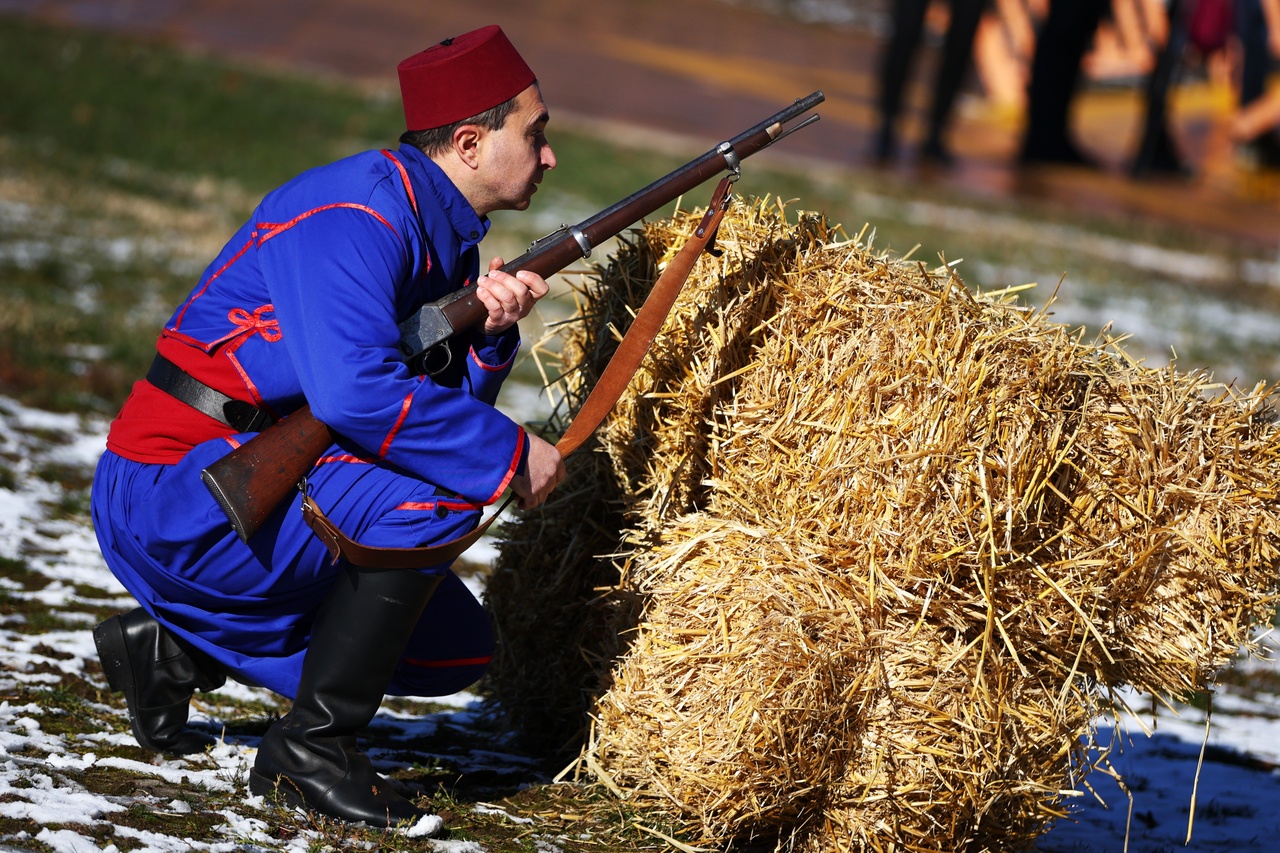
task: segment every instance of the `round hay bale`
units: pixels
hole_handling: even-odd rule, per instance
[[[533,691],[516,676],[526,640],[506,620],[548,602],[560,657],[578,662],[559,733],[571,744],[587,710],[595,717],[582,766],[633,801],[661,812],[696,844],[767,835],[789,849],[811,851],[1015,849],[1031,845],[1087,774],[1085,743],[1108,690],[1125,685],[1166,697],[1204,688],[1272,613],[1280,539],[1280,440],[1262,387],[1247,393],[1212,386],[1207,376],[1135,365],[1111,338],[1090,342],[1006,297],[975,294],[949,269],[930,270],[876,253],[810,214],[788,223],[779,204],[738,202],[721,227],[719,258],[703,258],[645,364],[583,465],[564,504],[514,523],[491,598],[507,647],[494,683],[501,704],[518,708]],[[585,393],[627,311],[696,223],[696,213],[648,226],[582,290],[582,320],[566,333],[566,414]],[[591,569],[589,590],[580,579],[541,575],[554,562]],[[587,538],[576,531],[607,514]]]

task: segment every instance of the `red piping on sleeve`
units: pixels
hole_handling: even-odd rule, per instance
[[[480,367],[484,370],[492,372],[498,372],[504,369],[514,361],[514,355],[504,363],[496,366],[485,363],[479,356],[473,346],[469,352],[472,360]]]
[[[403,400],[400,414],[395,424],[389,432],[379,450],[378,455],[380,459],[385,459],[392,443],[395,437],[407,418],[413,398],[413,394],[409,394]]]
[[[525,442],[525,431],[523,427],[518,426],[518,432],[515,451],[511,460],[508,470],[496,491],[484,504],[489,505],[498,500],[508,487],[518,468],[523,453]]]

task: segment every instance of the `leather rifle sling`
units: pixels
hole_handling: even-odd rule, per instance
[[[663,325],[694,265],[712,240],[731,199],[730,190],[738,175],[732,173],[721,180],[704,215],[693,235],[661,274],[608,364],[556,447],[562,457],[566,458],[583,444],[608,415],[628,385]],[[468,534],[441,545],[410,548],[392,548],[361,545],[343,534],[304,490],[302,504],[303,518],[329,550],[333,563],[345,558],[352,566],[368,569],[396,569],[423,568],[452,562],[477,541],[515,497],[510,495],[499,509]]]

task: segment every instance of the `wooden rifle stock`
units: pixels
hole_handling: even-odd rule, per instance
[[[529,251],[501,268],[509,274],[528,269],[545,278],[590,255],[592,249],[692,189],[727,170],[737,173],[742,160],[818,119],[814,114],[790,129],[785,125],[825,100],[818,90],[747,130],[575,226],[566,227],[534,242]],[[202,471],[202,479],[242,540],[247,542],[300,483],[334,440],[334,433],[304,405]],[[416,316],[401,324],[402,348],[409,369],[419,376],[435,372],[432,363],[433,353],[448,352],[442,346],[451,336],[481,323],[488,313],[471,288],[464,288],[423,307]]]
[[[333,432],[311,414],[309,406],[305,406],[278,422],[273,424],[226,456],[204,469],[201,475],[203,481],[243,541],[247,542],[266,521],[275,509],[299,484],[335,439]]]

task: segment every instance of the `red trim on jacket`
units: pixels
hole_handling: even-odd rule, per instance
[[[408,171],[400,159],[393,154],[389,149],[381,149],[381,153],[395,165],[399,173],[406,196],[416,216],[420,216],[418,204]],[[425,278],[432,268],[432,255],[427,251],[422,268],[419,279]]]
[[[316,465],[331,463],[372,464],[373,460],[350,454],[338,454],[336,455],[321,456],[317,461]]]
[[[382,215],[372,208],[365,205],[349,202],[340,202],[314,208],[304,212],[284,223],[258,223],[257,228],[267,230],[256,240],[256,244],[259,248],[267,241],[290,229],[305,220],[319,213],[335,209],[353,209],[368,213],[389,229],[403,244],[403,239],[395,229]]]
[[[488,665],[492,660],[492,656],[482,656],[484,657],[461,658],[441,660],[426,660],[418,658],[402,658],[402,663],[422,668],[444,668],[464,666],[473,666]]]
[[[381,154],[394,163],[400,175],[407,197],[416,216],[419,215],[419,209],[416,197],[414,193],[408,172],[402,162],[388,149],[381,149]]]
[[[251,248],[259,248],[268,240],[283,233],[303,221],[318,213],[336,209],[352,209],[366,212],[387,228],[403,246],[404,238],[380,213],[366,205],[342,202],[322,206],[308,210],[283,223],[258,222],[250,240],[232,257],[207,279],[201,287],[190,296],[179,311],[175,322],[167,331],[190,345],[199,347],[208,352],[224,341],[239,334],[241,330],[237,329],[214,341],[201,341],[183,334],[179,330],[186,312],[190,305],[204,294],[217,278],[244,255]],[[407,175],[399,161],[395,161],[400,169],[403,182],[410,201],[416,213],[417,207]]]
[[[436,501],[419,502],[411,501],[402,502],[395,509],[399,511],[422,511],[431,512],[440,507],[455,511],[467,511],[482,510],[482,505],[460,500],[440,500]]]
[[[208,278],[202,287],[188,298],[179,312],[176,320],[169,331],[177,335],[186,311],[195,300],[204,294],[217,278],[244,255],[247,250],[256,245],[257,232],[254,232],[250,240],[231,258],[227,262]],[[218,342],[206,343],[182,336],[188,343],[199,346],[207,350],[212,349]]]
[[[392,443],[395,437],[406,420],[411,409],[411,405],[413,400],[413,394],[409,394],[403,399],[401,410],[396,422],[388,433],[383,443],[379,449],[378,455],[380,459],[385,459]]]

